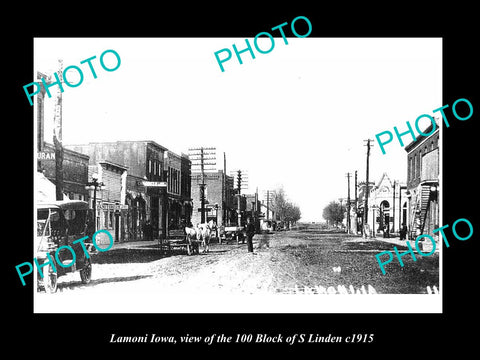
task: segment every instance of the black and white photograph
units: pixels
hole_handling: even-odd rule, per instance
[[[43,276],[36,275],[35,312],[79,312],[74,300],[98,303],[97,312],[228,312],[234,306],[235,312],[438,312],[441,308],[441,234],[431,232],[441,226],[441,170],[443,118],[432,110],[442,107],[442,41],[438,38],[311,38],[292,35],[286,38],[264,35],[253,40],[238,38],[39,38],[34,40],[36,83],[30,89],[40,91],[33,97],[36,126],[36,153],[35,192],[37,208],[36,249]],[[308,18],[300,18],[293,24],[303,24],[303,34],[312,26]],[[202,298],[203,307],[191,307],[191,297]],[[86,253],[77,240],[85,236]],[[425,238],[415,241],[420,234],[431,234]],[[47,248],[53,261],[48,265]]]
[[[475,313],[478,236],[476,189],[478,95],[473,9],[463,4],[440,5],[426,9],[404,3],[383,8],[361,3],[336,6],[279,4],[265,11],[243,4],[183,6],[181,12],[159,4],[100,4],[71,7],[48,3],[29,6],[14,16],[19,20],[6,48],[16,50],[4,72],[13,79],[4,96],[14,115],[6,114],[4,158],[14,164],[4,167],[4,193],[13,198],[5,202],[4,223],[14,234],[4,238],[8,308],[6,342],[16,356],[35,354],[99,356],[152,356],[159,357],[222,352],[231,357],[245,348],[250,357],[278,352],[289,357],[304,351],[310,356],[388,356],[396,352],[411,356],[432,356],[450,347],[466,350],[474,344],[475,329],[468,326]]]

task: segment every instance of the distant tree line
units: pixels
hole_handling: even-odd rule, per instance
[[[274,191],[274,210],[281,221],[288,222],[295,224],[301,217],[301,212],[299,207],[295,204],[287,200],[284,190],[281,187]]]
[[[338,224],[341,224],[344,219],[346,210],[344,206],[338,202],[334,201],[331,201],[323,210],[323,217],[327,222],[328,225],[338,226]]]

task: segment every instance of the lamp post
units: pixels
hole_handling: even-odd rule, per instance
[[[93,211],[94,231],[94,233],[97,229],[96,222],[96,195],[97,189],[101,191],[104,184],[103,182],[98,182],[98,174],[94,173],[93,175],[92,173],[92,180],[91,182],[87,182],[87,184],[85,188],[88,190],[93,190],[93,205],[92,203]]]

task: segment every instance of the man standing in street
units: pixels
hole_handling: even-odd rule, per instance
[[[245,227],[246,232],[247,242],[247,246],[248,252],[252,252],[253,254],[253,240],[252,240],[255,233],[255,227],[253,223],[252,224],[251,219],[249,216],[247,219],[246,229]]]

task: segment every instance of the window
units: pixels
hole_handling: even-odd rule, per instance
[[[412,180],[414,180],[416,177],[416,170],[417,158],[417,154],[414,155],[413,165],[413,169],[412,173],[413,175],[411,176],[413,176]]]
[[[49,213],[48,209],[39,209],[37,212],[37,236],[42,236],[45,230],[45,236],[49,236],[50,234],[49,227],[45,225],[47,225],[47,221]]]
[[[408,162],[407,177],[407,182],[409,182],[411,177],[411,160],[412,160],[410,156],[408,158]]]

